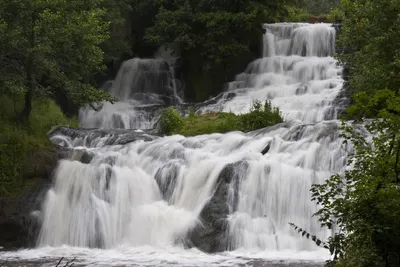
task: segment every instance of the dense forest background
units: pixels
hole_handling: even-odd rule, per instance
[[[342,23],[338,43],[340,53],[337,58],[350,70],[346,87],[353,102],[344,115],[343,137],[353,143],[354,151],[349,158],[352,169],[341,176],[334,176],[322,185],[312,187],[313,199],[321,205],[317,214],[323,227],[327,227],[337,233],[331,238],[316,243],[329,249],[334,259],[327,263],[332,266],[400,266],[400,40],[400,0],[252,0],[90,0],[0,0],[0,197],[14,197],[48,173],[43,173],[43,166],[49,165],[56,155],[45,134],[53,126],[61,124],[77,126],[76,112],[80,106],[105,100],[116,101],[108,93],[98,89],[103,81],[113,77],[122,61],[132,57],[152,57],[161,45],[177,50],[181,59],[181,79],[186,82],[185,96],[187,101],[202,101],[220,92],[224,83],[233,79],[250,61],[259,56],[263,23],[290,21],[322,22],[327,21]],[[348,125],[347,120],[364,123],[357,126]],[[305,239],[307,229],[300,229]]]

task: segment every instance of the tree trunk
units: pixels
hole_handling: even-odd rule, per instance
[[[29,118],[32,108],[32,103],[34,87],[33,76],[33,57],[32,53],[29,57],[27,67],[27,84],[26,82],[27,92],[25,93],[24,102],[24,108],[21,113],[21,119],[26,120]]]
[[[32,109],[32,105],[33,89],[28,89],[28,90],[25,95],[25,101],[24,108],[21,113],[21,119],[24,120],[28,120],[29,117]]]
[[[26,72],[27,76],[26,86],[27,92],[25,93],[24,106],[24,107],[21,113],[21,119],[26,121],[29,117],[32,109],[32,102],[34,90],[34,57],[35,37],[36,39],[34,27],[35,23],[35,17],[33,13],[32,15],[32,27],[30,35],[30,50],[28,57],[26,68]]]

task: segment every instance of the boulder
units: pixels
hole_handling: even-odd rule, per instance
[[[33,185],[28,187],[17,197],[12,198],[0,197],[0,246],[6,249],[11,249],[33,247],[35,243],[40,230],[40,217],[38,213],[45,196],[51,185],[51,181],[44,179],[40,179]]]
[[[229,236],[228,215],[236,210],[239,196],[239,183],[248,166],[247,162],[243,161],[239,161],[239,162],[228,164],[221,172],[218,178],[215,192],[213,196],[203,208],[199,218],[200,223],[190,232],[188,238],[189,246],[193,246],[207,253],[213,253],[225,251],[229,248]],[[233,200],[230,201],[228,197],[229,191],[232,186],[233,190]]]
[[[25,187],[18,196],[0,196],[0,247],[7,249],[34,247],[40,228],[40,211],[42,203],[51,185],[51,180],[52,174],[57,165],[59,158],[62,154],[57,148],[51,148],[34,152],[30,155],[28,155],[28,159],[22,175],[25,182]]]

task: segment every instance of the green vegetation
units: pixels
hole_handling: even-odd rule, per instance
[[[313,15],[317,16],[323,14],[328,14],[330,11],[338,6],[340,2],[340,0],[301,0],[303,3],[303,5],[308,12]]]
[[[335,10],[339,5],[340,0],[321,0],[317,1],[313,0],[300,0],[293,2],[295,3],[287,6],[287,18],[286,16],[287,21],[296,22],[307,22],[311,23],[330,22],[337,22],[336,18],[331,16],[333,10]]]
[[[259,101],[254,101],[253,105],[249,113],[238,115],[231,113],[219,112],[221,113],[208,113],[200,115],[195,115],[193,111],[189,111],[189,116],[183,117],[177,110],[172,107],[165,109],[162,114],[160,119],[159,126],[161,133],[166,135],[179,134],[186,136],[190,136],[215,133],[225,133],[231,131],[240,131],[247,132],[267,127],[283,122],[279,108],[272,107],[270,102],[266,101],[264,105]]]
[[[109,30],[110,22],[105,21],[106,10],[101,7],[101,0],[87,2],[79,0],[66,1],[62,0],[48,1],[35,0],[29,1],[11,0],[0,3],[0,34],[1,38],[0,53],[0,81],[2,94],[9,94],[23,96],[25,100],[25,104],[20,114],[21,119],[27,119],[32,109],[32,101],[35,96],[54,95],[61,91],[74,103],[78,105],[105,100],[109,100],[112,98],[102,90],[98,90],[94,87],[93,74],[103,69],[103,57],[104,53],[100,46],[109,36]]]
[[[67,119],[63,114],[59,107],[51,100],[46,98],[38,98],[33,101],[32,106],[32,111],[28,120],[24,124],[20,123],[16,110],[23,107],[23,103],[20,99],[16,101],[6,96],[0,96],[0,123],[1,127],[0,136],[0,196],[12,196],[18,194],[30,180],[24,178],[34,179],[40,177],[24,177],[24,174],[30,172],[34,174],[34,168],[38,165],[45,165],[49,163],[44,162],[49,156],[53,157],[57,156],[51,153],[50,143],[46,134],[54,125],[68,125],[72,127],[77,126],[78,122],[74,119]],[[39,168],[44,166],[37,166]]]
[[[378,90],[388,89],[398,93],[400,86],[400,77],[399,75],[400,63],[399,53],[400,49],[400,30],[399,26],[400,0],[383,0],[379,1],[365,0],[359,0],[355,1],[343,0],[341,6],[336,12],[343,16],[342,23],[342,29],[339,40],[339,46],[345,53],[339,55],[339,59],[348,67],[351,74],[349,78],[349,85],[352,93],[364,92],[372,97]]]
[[[67,119],[54,100],[64,107],[75,105],[76,107],[104,100],[112,100],[111,96],[103,90],[97,90],[95,76],[103,70],[106,62],[115,59],[118,55],[109,47],[116,47],[118,42],[122,43],[121,39],[109,40],[110,35],[114,33],[116,27],[122,24],[121,10],[123,1],[101,0],[88,1],[76,0],[54,0],[50,1],[36,0],[27,1],[21,0],[10,0],[0,2],[0,196],[15,196],[35,178],[44,178],[40,169],[45,169],[57,157],[51,147],[46,133],[54,126],[61,124],[77,126],[76,119]]]
[[[352,104],[347,110],[343,118],[355,120],[354,124],[343,122],[342,130],[346,146],[353,146],[354,150],[349,157],[349,169],[342,175],[334,175],[323,184],[312,186],[312,199],[322,207],[314,216],[318,217],[322,226],[335,230],[335,235],[325,242],[313,237],[317,245],[328,248],[333,257],[326,265],[331,266],[372,267],[383,267],[400,266],[400,96],[399,29],[400,0],[342,0],[340,6],[332,12],[331,17],[342,22],[341,34],[339,36],[339,45],[343,53],[338,55],[339,60],[349,68],[349,78],[348,89],[352,96]],[[298,229],[304,236],[307,231]]]
[[[287,17],[288,21],[295,22],[307,22],[314,16],[310,14],[305,7],[291,6],[289,7],[288,8],[288,13]]]

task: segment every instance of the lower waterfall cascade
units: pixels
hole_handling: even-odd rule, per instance
[[[60,162],[54,174],[53,186],[48,192],[40,214],[42,224],[37,243],[38,248],[59,247],[65,246],[112,251],[122,247],[140,251],[177,250],[192,254],[191,248],[208,253],[236,253],[269,253],[279,259],[278,253],[289,253],[294,259],[306,253],[321,259],[320,255],[328,256],[311,241],[301,237],[288,223],[294,223],[325,241],[332,233],[321,227],[317,219],[311,216],[319,209],[311,200],[310,187],[314,184],[322,183],[333,174],[342,173],[346,167],[347,150],[339,136],[338,114],[343,109],[338,98],[343,87],[342,68],[334,58],[336,31],[332,24],[277,23],[265,25],[263,57],[254,61],[228,85],[228,89],[221,95],[200,105],[196,113],[224,111],[238,114],[248,112],[253,100],[270,100],[273,105],[280,108],[286,122],[248,133],[235,132],[187,137],[177,135],[165,137],[152,136],[144,131],[154,125],[148,121],[149,114],[144,110],[143,122],[137,115],[138,123],[122,122],[123,127],[114,127],[115,121],[104,106],[102,115],[86,110],[82,111],[84,126],[103,128],[97,132],[93,130],[60,128],[51,133],[51,141],[68,149],[68,157]],[[128,114],[133,105],[119,104],[120,114]],[[118,86],[118,94],[130,98],[124,87]],[[110,131],[104,130],[112,127],[126,130]],[[143,124],[142,129],[132,129]]]

